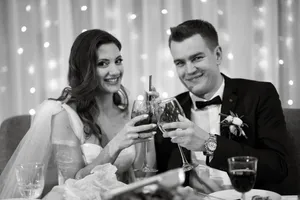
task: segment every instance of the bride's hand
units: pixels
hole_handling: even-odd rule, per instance
[[[151,130],[155,128],[157,124],[150,124],[146,125],[134,126],[136,123],[145,119],[149,116],[147,115],[142,115],[135,117],[129,121],[119,133],[107,144],[105,148],[107,149],[109,157],[112,157],[112,155],[116,155],[116,156],[124,149],[134,144],[150,140],[151,137],[156,133],[155,131],[151,131],[147,133],[139,133],[139,132]],[[95,166],[99,165],[99,164],[96,157],[95,162],[94,162],[79,170],[76,174],[75,178],[78,179],[84,178],[85,176],[89,175],[91,171]]]
[[[150,131],[153,130],[156,126],[156,124],[152,124],[136,126],[134,125],[138,122],[146,119],[149,116],[146,114],[135,117],[128,122],[124,127],[110,142],[116,145],[122,150],[134,144],[146,141],[150,139],[156,132],[154,131]],[[149,131],[151,132],[143,133],[139,133],[145,131]]]
[[[146,92],[149,97],[150,95],[152,99],[155,99],[159,98],[159,93],[157,92],[155,87],[153,86],[151,86],[151,91]]]

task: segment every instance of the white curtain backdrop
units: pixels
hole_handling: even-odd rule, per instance
[[[219,41],[223,49],[223,62],[220,70],[231,77],[239,77],[272,82],[276,87],[281,97],[283,107],[300,108],[300,85],[299,80],[300,64],[300,4],[298,0],[0,0],[0,122],[6,118],[14,115],[34,113],[34,108],[45,99],[51,97],[57,97],[67,84],[68,57],[72,43],[76,36],[86,29],[100,28],[110,32],[120,39],[123,45],[122,54],[124,58],[125,75],[123,84],[131,91],[131,95],[135,98],[147,88],[147,76],[152,74],[154,84],[163,97],[173,96],[185,90],[177,76],[168,47],[168,28],[189,19],[201,18],[210,22],[216,27],[219,34]]]

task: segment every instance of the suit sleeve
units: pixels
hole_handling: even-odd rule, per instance
[[[257,138],[255,148],[226,138],[227,137],[217,136],[217,148],[211,161],[212,162],[206,163],[211,167],[226,171],[228,170],[227,158],[234,156],[243,156],[245,155],[254,156],[258,158],[256,185],[259,185],[269,183],[279,183],[287,176],[288,172],[286,159],[287,153],[287,130],[279,96],[275,88],[271,83],[266,83],[264,89],[261,89],[259,100],[256,107],[255,116],[257,128],[255,133]]]

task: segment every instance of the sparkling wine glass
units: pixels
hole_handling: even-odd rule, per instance
[[[148,114],[148,117],[147,118],[136,123],[135,126],[151,124],[152,123],[157,123],[152,120],[154,119],[153,112],[153,106],[152,106],[150,101],[144,100],[135,100],[133,104],[132,112],[131,114],[131,118],[133,118],[140,115],[147,114]],[[148,140],[144,141],[146,142],[142,142],[142,150],[144,154],[144,159],[142,169],[135,169],[137,170],[141,170],[142,172],[146,172],[153,173],[151,172],[156,172],[159,170],[150,167],[147,163],[147,146]],[[145,133],[155,131],[156,128],[153,128],[153,129],[141,132],[141,133]],[[153,140],[153,135],[152,138]]]
[[[42,194],[44,187],[45,182],[44,177],[44,164],[38,163],[28,163],[24,164],[21,164],[16,167],[16,173],[17,183],[20,193],[23,198],[29,198],[27,199],[38,198]]]
[[[159,115],[158,120],[158,125],[160,129],[163,133],[174,130],[175,129],[171,129],[165,130],[162,126],[164,125],[162,124],[173,122],[178,122],[179,120],[178,116],[179,114],[185,117],[185,115],[182,108],[181,107],[176,98],[167,98],[169,99],[162,100],[158,105],[158,111]],[[193,169],[193,165],[189,164],[187,160],[180,145],[178,145],[178,146],[181,156],[183,164],[182,168],[183,168],[184,171],[189,171]]]
[[[257,164],[258,159],[254,157],[246,156],[240,156],[238,157],[234,157],[228,158],[229,175],[232,185],[236,191],[240,192],[242,194],[241,196],[241,200],[245,200],[245,193],[251,190],[254,186],[256,178]]]

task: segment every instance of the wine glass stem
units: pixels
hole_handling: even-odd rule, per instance
[[[183,164],[188,164],[188,163],[182,149],[180,145],[178,145],[178,146],[181,156]]]
[[[246,200],[245,193],[242,193],[241,200]]]
[[[146,158],[147,154],[147,148],[148,144],[147,146],[148,141],[144,141],[146,142],[143,142],[144,148],[143,146],[144,150],[144,157],[143,168],[146,167],[147,167],[147,156]]]

